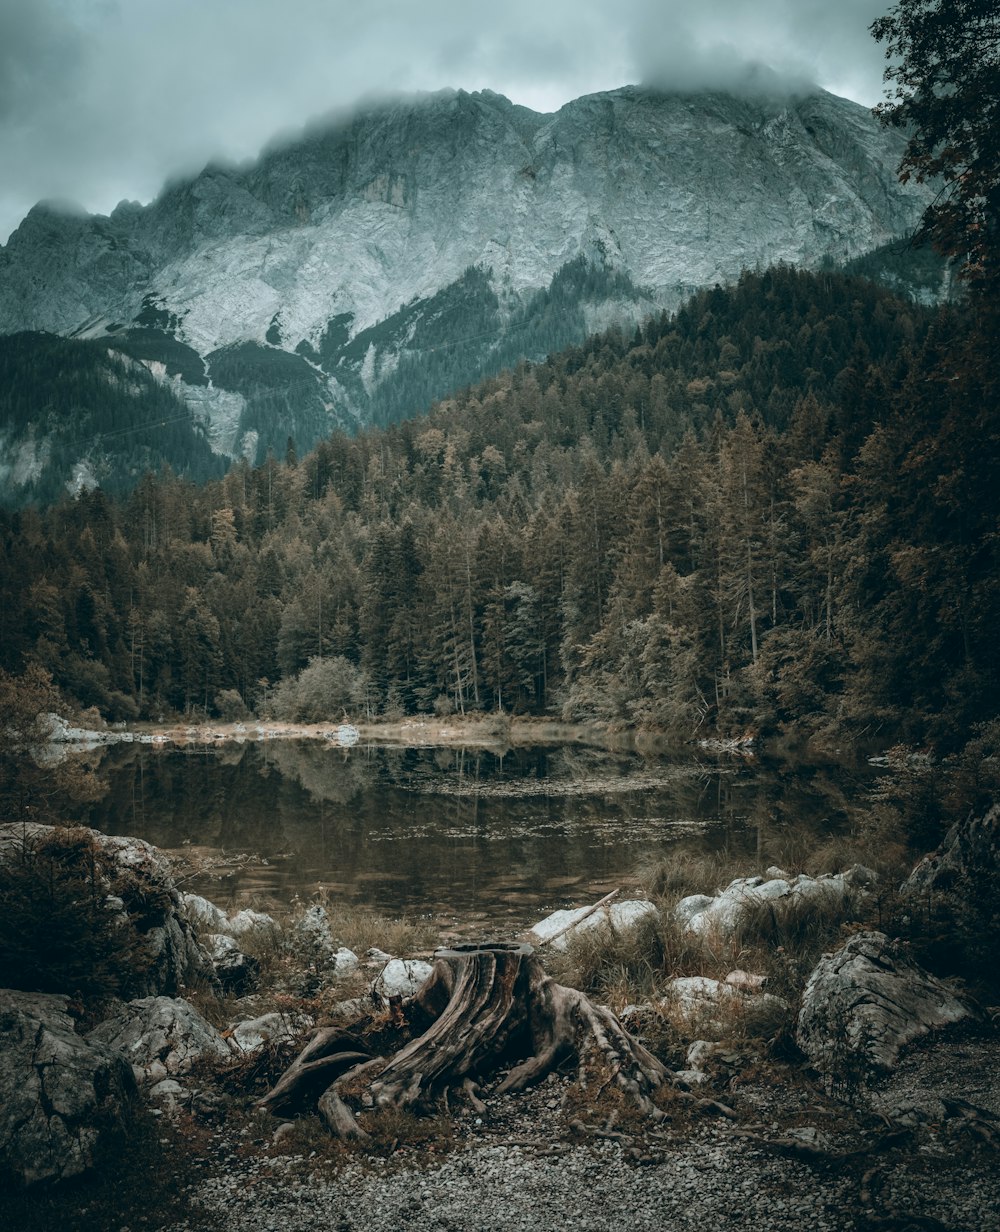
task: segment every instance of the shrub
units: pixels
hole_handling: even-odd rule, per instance
[[[251,717],[251,713],[239,691],[234,689],[227,689],[221,691],[215,698],[215,707],[221,719],[226,722],[235,722],[245,720]]]
[[[302,722],[319,722],[359,712],[365,693],[366,681],[365,674],[341,655],[330,658],[312,658],[308,666],[296,676],[282,681],[273,694],[272,710],[280,719]]]
[[[98,849],[89,831],[78,829],[55,829],[35,838],[28,836],[6,852],[0,867],[0,985],[27,991],[64,993],[86,997],[111,995],[122,990],[148,960],[138,926],[144,919],[161,913],[162,904],[137,900],[134,879],[101,866]],[[115,898],[126,904],[125,916]]]

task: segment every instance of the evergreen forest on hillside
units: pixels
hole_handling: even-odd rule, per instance
[[[193,383],[204,383],[204,376],[189,369],[192,352],[158,331],[118,340],[112,350],[106,341],[70,339],[42,332],[30,331],[0,337],[0,433],[11,461],[0,470],[4,502],[51,502],[65,495],[69,476],[77,486],[98,484],[111,495],[127,493],[144,473],[168,465],[177,473],[198,481],[220,476],[225,471],[225,460],[213,452],[203,428],[171,387],[162,383],[138,360],[147,358],[162,361],[168,374],[181,373]]]
[[[240,718],[255,713],[302,719],[494,710],[662,729],[679,736],[777,732],[832,741],[905,739],[951,749],[996,712],[1000,594],[995,476],[998,472],[997,381],[988,330],[967,305],[922,309],[856,277],[778,268],[696,295],[677,314],[654,318],[631,334],[615,330],[467,389],[422,417],[352,436],[336,433],[304,457],[236,465],[224,477],[198,487],[166,469],[146,475],[127,496],[89,490],[53,506],[0,514],[0,666],[12,674],[38,663],[70,699],[115,720],[183,713]]]

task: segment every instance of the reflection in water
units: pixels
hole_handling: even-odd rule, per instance
[[[637,867],[666,853],[682,838],[767,860],[786,857],[792,838],[807,846],[842,826],[858,783],[844,769],[697,760],[687,750],[678,759],[574,748],[517,750],[502,755],[483,750],[396,748],[372,745],[341,749],[311,742],[279,741],[226,746],[165,748],[135,745],[109,748],[101,768],[110,790],[89,812],[87,823],[107,832],[139,835],[166,849],[191,844],[260,854],[269,862],[224,884],[191,884],[225,906],[252,893],[267,902],[288,902],[294,895],[309,896],[318,886],[387,914],[428,914],[445,920],[490,920],[518,927],[559,906],[586,901],[618,885],[634,884]]]

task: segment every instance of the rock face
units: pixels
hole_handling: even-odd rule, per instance
[[[230,1050],[222,1036],[185,1000],[166,997],[149,997],[129,1002],[115,1015],[100,1024],[89,1033],[87,1040],[123,1057],[131,1066],[138,1081],[152,1083],[187,1072],[195,1061],[205,1057],[223,1059],[230,1056]]]
[[[891,1070],[903,1046],[930,1031],[970,1017],[974,1011],[939,980],[919,968],[882,933],[872,931],[857,934],[835,953],[824,955],[811,974],[805,989],[797,1026],[797,1043],[816,1068],[831,1075],[861,1066],[863,1070]]]
[[[493,93],[450,92],[378,106],[267,152],[250,168],[207,167],[198,177],[170,185],[149,207],[123,203],[107,218],[36,205],[0,252],[0,332],[36,330],[103,339],[144,363],[185,398],[219,453],[261,457],[276,440],[252,405],[263,386],[294,392],[277,443],[283,447],[292,416],[300,449],[337,424],[413,412],[408,389],[428,377],[430,356],[447,338],[452,371],[437,377],[436,397],[521,357],[536,358],[613,323],[631,323],[659,307],[673,308],[695,288],[735,279],[742,270],[782,261],[808,267],[856,256],[911,230],[930,196],[895,178],[904,140],[858,105],[819,90],[799,97],[739,97],[713,92],[678,95],[626,87],[577,99],[552,115],[537,114]],[[568,311],[557,339],[534,330],[542,294],[556,284]]]
[[[131,921],[143,939],[144,967],[135,970],[119,993],[128,998],[178,993],[185,986],[199,982],[218,987],[210,956],[200,944],[183,908],[167,859],[145,840],[131,837],[113,836],[86,830],[95,846],[98,864],[110,887],[114,883],[120,893],[108,897],[109,927],[116,927],[115,913],[123,926]],[[0,861],[15,857],[23,841],[36,842],[54,833],[56,828],[34,824],[26,826],[0,825]],[[119,895],[127,893],[128,901]]]
[[[704,936],[715,935],[725,938],[733,935],[751,912],[765,904],[773,904],[777,908],[793,908],[799,905],[811,904],[818,908],[848,909],[854,896],[862,894],[875,880],[875,873],[863,866],[857,865],[845,872],[812,878],[805,875],[790,878],[777,869],[769,869],[767,878],[756,876],[734,880],[716,896],[694,895],[682,899],[674,908],[675,919],[688,931]]]
[[[119,1056],[96,1041],[88,1041],[75,1034],[72,1020],[66,1012],[68,997],[0,990],[0,1163],[28,1184],[74,1177],[89,1169],[107,1131],[124,1115],[136,1089],[131,1069]]]
[[[973,814],[951,827],[939,850],[921,860],[902,887],[903,894],[939,895],[944,894],[971,895],[982,901],[996,901],[1000,894],[1000,805],[995,805],[980,816]]]

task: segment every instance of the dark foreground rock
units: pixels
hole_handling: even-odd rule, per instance
[[[951,827],[940,848],[920,861],[901,888],[904,895],[963,895],[975,900],[977,905],[986,900],[996,902],[1000,895],[1000,805],[995,805],[982,814],[973,813]]]
[[[90,1169],[106,1134],[127,1115],[136,1088],[131,1069],[114,1051],[77,1035],[67,1009],[69,997],[0,990],[0,1164],[26,1184],[72,1178]]]
[[[857,1069],[881,1071],[892,1069],[903,1046],[929,1032],[975,1015],[971,1005],[938,979],[923,971],[906,955],[902,947],[877,931],[858,933],[836,952],[824,955],[811,974],[803,995],[797,1027],[797,1043],[818,1071],[834,1075]]]

